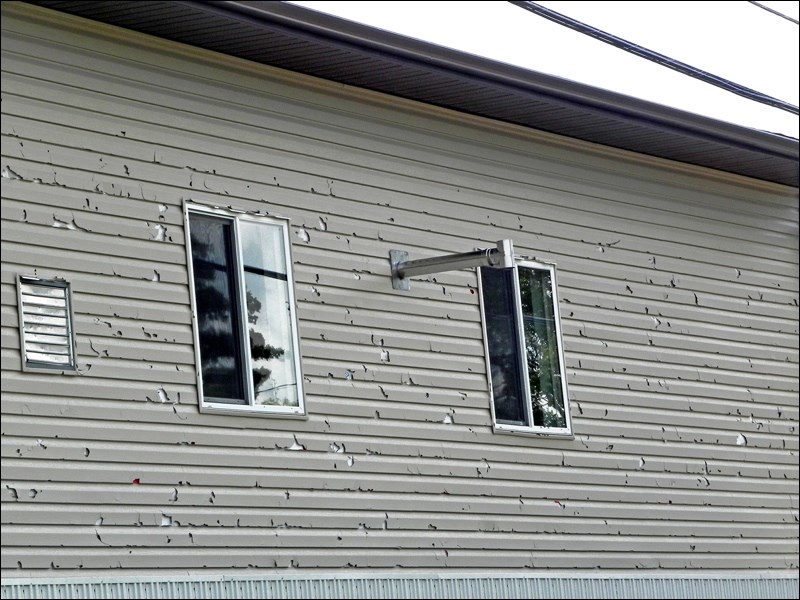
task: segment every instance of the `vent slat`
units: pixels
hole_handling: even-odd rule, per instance
[[[50,353],[42,354],[44,353],[26,352],[26,360],[28,363],[41,363],[41,366],[50,365],[50,364],[62,366],[71,366],[71,361],[69,355],[58,355]],[[35,364],[27,366],[32,367],[40,366],[40,365]]]
[[[66,326],[67,320],[66,314],[52,316],[36,314],[25,312],[23,316],[26,331],[29,327],[44,326],[50,326],[63,329]]]
[[[23,294],[22,297],[25,306],[33,308],[38,307],[57,307],[64,308],[66,305],[66,301],[64,295],[60,297],[42,296],[31,294]]]

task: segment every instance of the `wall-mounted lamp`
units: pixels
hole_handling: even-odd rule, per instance
[[[501,240],[496,242],[496,248],[481,249],[476,251],[408,261],[408,252],[399,250],[390,250],[389,254],[391,267],[392,283],[393,289],[409,291],[410,287],[409,277],[446,271],[475,267],[513,268],[514,264],[513,244],[511,240]]]

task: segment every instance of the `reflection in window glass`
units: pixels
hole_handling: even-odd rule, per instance
[[[491,367],[491,378],[495,417],[498,421],[523,425],[527,420],[524,402],[525,393],[521,374],[518,335],[514,317],[516,310],[513,294],[513,269],[484,269],[481,279],[487,337],[487,344]]]
[[[542,433],[571,433],[566,384],[563,374],[563,364],[553,266],[527,262],[510,269],[480,268],[481,297],[488,365],[495,419],[498,427]]]
[[[526,356],[533,422],[536,426],[563,428],[567,426],[562,392],[560,358],[556,332],[556,327],[551,280],[549,271],[518,267],[518,271],[524,336],[524,344]]]
[[[283,230],[277,225],[241,222],[241,231],[244,262],[248,331],[255,402],[259,404],[286,406],[298,406],[299,402],[294,365],[295,359],[292,347],[292,323],[290,302],[283,250]],[[267,305],[260,299],[270,299]]]
[[[224,405],[233,410],[235,406],[268,412],[299,413],[303,411],[298,345],[288,258],[286,223],[277,219],[251,217],[219,210],[192,208],[188,212],[200,371],[204,406],[214,409]]]
[[[239,320],[235,276],[232,225],[232,220],[192,213],[190,217],[190,226],[194,287],[197,309],[201,364],[204,395],[217,401],[232,403],[246,403],[243,378],[240,370],[242,346],[237,324]]]

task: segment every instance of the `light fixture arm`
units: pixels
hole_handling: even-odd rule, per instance
[[[410,291],[410,283],[407,278],[415,276],[446,271],[475,267],[512,268],[514,264],[513,244],[511,240],[501,240],[496,242],[496,248],[481,249],[471,252],[447,255],[415,260],[407,260],[408,252],[399,250],[389,250],[393,289]]]

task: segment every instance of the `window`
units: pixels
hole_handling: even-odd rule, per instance
[[[555,278],[554,265],[520,261],[515,267],[506,269],[483,267],[478,270],[488,370],[490,374],[493,415],[497,429],[525,433],[571,435],[571,424],[565,375]]]
[[[187,214],[196,347],[198,356],[200,405],[204,410],[231,412],[247,411],[267,414],[288,415],[304,414],[299,345],[291,268],[288,223],[284,220],[198,207],[188,207]]]
[[[72,316],[70,286],[67,282],[59,280],[43,280],[36,277],[20,276],[18,280],[18,299],[22,361],[22,370],[37,369],[64,372],[74,372],[76,368],[74,334],[72,324]]]

